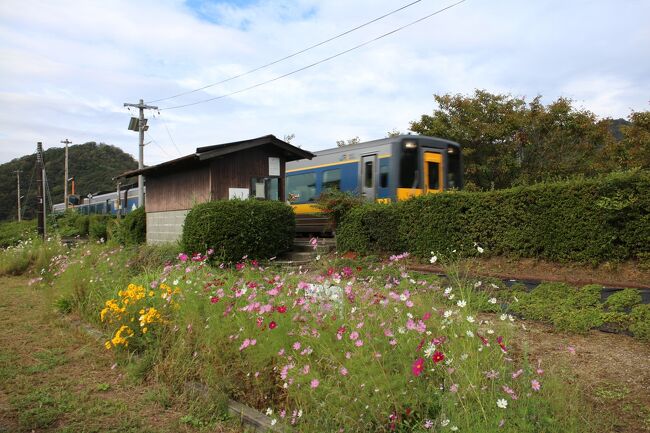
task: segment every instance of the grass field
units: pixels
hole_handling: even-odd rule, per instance
[[[1,278],[0,315],[0,425],[0,432],[185,432],[206,431],[232,433],[242,430],[226,423],[218,425],[204,425],[199,416],[194,415],[193,403],[175,397],[163,386],[139,384],[130,379],[121,368],[113,368],[113,357],[94,339],[83,333],[71,322],[63,319],[54,311],[50,297],[40,289],[29,287],[26,278]]]

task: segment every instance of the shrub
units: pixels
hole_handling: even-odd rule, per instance
[[[291,207],[281,202],[273,201],[243,200],[223,200],[199,204],[187,214],[182,236],[182,246],[188,252],[204,252],[210,249],[214,249],[216,256],[227,261],[237,261],[247,255],[251,258],[257,259],[270,258],[290,249],[293,241],[295,226],[295,217]]]
[[[4,248],[18,244],[20,241],[24,241],[36,235],[36,220],[20,221],[15,221],[0,223],[0,248]]]
[[[642,299],[638,290],[629,288],[617,292],[608,297],[605,302],[605,306],[608,311],[617,312],[626,312],[636,305],[641,303]]]
[[[121,220],[113,220],[107,227],[107,232],[108,238],[113,240],[123,245],[136,245],[144,243],[146,240],[146,215],[144,207],[140,207],[130,212]]]
[[[399,236],[399,216],[398,207],[375,203],[352,208],[347,213],[337,231],[337,247],[341,252],[354,251],[364,254],[375,252],[402,252],[404,246]]]
[[[600,262],[608,260],[625,260],[646,257],[650,249],[650,188],[650,171],[634,171],[623,173],[615,173],[599,179],[582,179],[486,192],[452,192],[419,196],[404,202],[388,205],[397,209],[400,216],[399,239],[410,253],[427,258],[432,250],[441,253],[454,250],[469,255],[476,254],[475,243],[484,248],[487,254],[520,257],[533,257],[557,261]],[[347,230],[341,240],[346,245],[346,236],[358,236]],[[373,245],[364,245],[365,250],[372,250]],[[349,243],[357,245],[363,237]]]
[[[633,308],[630,314],[631,323],[629,328],[634,337],[646,341],[650,341],[650,304],[641,304],[643,305],[638,305]]]
[[[555,312],[552,317],[552,323],[558,330],[566,332],[585,333],[591,329],[599,327],[603,324],[602,311],[598,308],[593,308],[573,309],[565,307]]]
[[[363,204],[363,200],[357,195],[350,192],[344,192],[335,189],[326,192],[320,195],[316,205],[328,218],[332,228],[334,229],[338,228],[343,218],[350,210]]]
[[[109,221],[114,218],[107,215],[93,215],[88,218],[89,220],[88,234],[91,239],[98,240],[102,239],[107,240],[107,229]]]
[[[563,283],[542,283],[529,293],[521,292],[518,297],[519,301],[511,304],[511,309],[529,319],[546,321],[550,320],[558,309],[563,307],[575,289],[568,285]]]

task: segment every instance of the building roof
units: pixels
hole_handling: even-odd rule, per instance
[[[277,138],[273,135],[266,135],[266,136],[240,141],[220,144],[197,148],[195,153],[162,163],[157,165],[129,171],[116,176],[116,178],[126,178],[140,175],[144,175],[167,171],[171,168],[175,170],[192,167],[201,162],[233,153],[261,146],[276,148],[282,153],[287,161],[293,161],[301,159],[312,159],[315,154],[297,147]]]

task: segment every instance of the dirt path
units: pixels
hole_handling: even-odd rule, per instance
[[[176,401],[162,388],[151,385],[136,385],[125,376],[120,368],[112,368],[113,357],[93,339],[82,333],[72,324],[62,320],[54,310],[50,301],[41,290],[27,286],[25,278],[1,278],[0,283],[0,433],[17,432],[188,432],[207,430],[207,426],[202,428],[200,421],[191,416],[184,405]],[[210,431],[233,433],[240,430],[233,427],[210,426]]]
[[[539,323],[525,321],[520,332],[521,342],[528,347],[530,359],[535,362],[541,358],[542,368],[548,371],[562,371],[562,375],[568,378],[567,386],[578,386],[588,405],[596,415],[600,425],[594,427],[596,431],[623,433],[635,433],[650,432],[650,344],[641,342],[628,336],[592,331],[585,335],[566,334],[557,332],[550,326]]]

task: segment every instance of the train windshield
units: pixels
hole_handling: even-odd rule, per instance
[[[447,188],[450,189],[454,188],[457,189],[462,189],[462,180],[461,161],[460,152],[459,148],[455,147],[449,146],[447,152]]]
[[[419,179],[420,177],[418,168],[419,166],[419,152],[417,146],[403,145],[400,158],[399,173],[399,188],[419,188]]]

